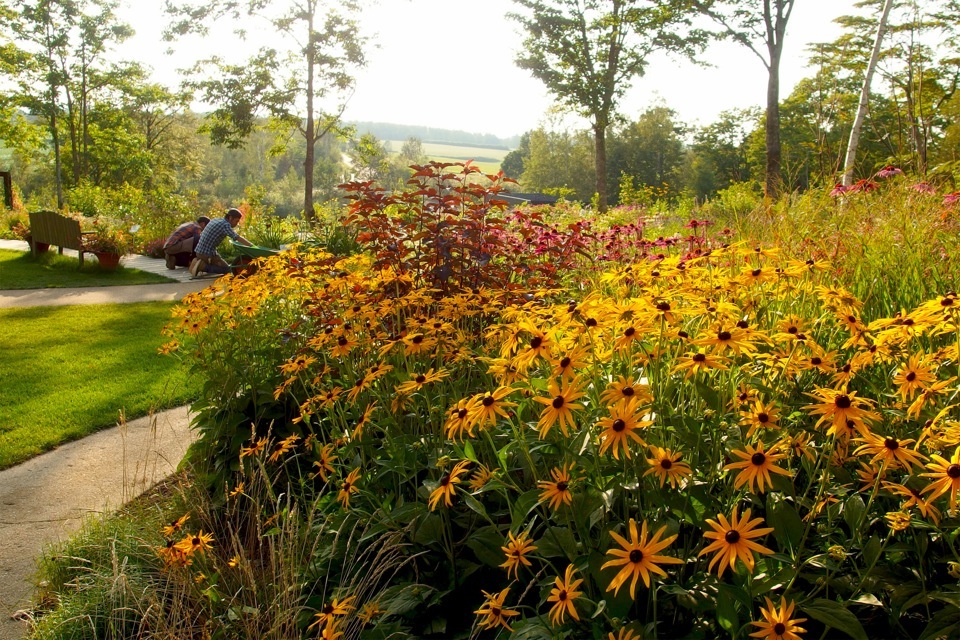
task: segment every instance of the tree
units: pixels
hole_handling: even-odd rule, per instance
[[[519,180],[523,173],[526,160],[530,154],[530,132],[525,132],[521,137],[518,147],[506,154],[499,169],[508,177]]]
[[[646,186],[664,194],[677,195],[680,189],[679,171],[684,159],[684,146],[681,137],[683,129],[675,123],[676,112],[664,106],[656,106],[648,109],[634,122],[629,122],[616,129],[611,141],[608,180],[617,185],[623,175],[636,179],[640,185]]]
[[[720,36],[729,38],[745,46],[761,59],[768,72],[765,125],[766,169],[765,178],[765,191],[768,197],[775,197],[782,190],[779,96],[779,70],[785,31],[796,0],[691,0],[699,12],[707,16],[721,27]]]
[[[688,36],[678,35],[689,23],[685,12],[677,10],[677,1],[666,2],[647,0],[513,0],[528,12],[510,15],[527,30],[522,52],[517,59],[518,66],[531,72],[564,105],[590,121],[594,140],[594,160],[599,209],[604,212],[607,207],[607,162],[606,135],[617,109],[617,103],[635,77],[643,74],[650,55],[659,49],[691,55],[702,40],[698,31],[690,31]]]
[[[593,173],[593,141],[588,131],[569,132],[552,130],[538,129],[531,132],[529,138],[529,156],[525,162],[525,168],[520,180],[522,190],[552,193],[574,198],[581,202],[589,202],[594,192],[595,179]]]
[[[167,0],[167,11],[175,19],[165,33],[170,40],[189,33],[207,33],[211,23],[227,18],[237,21],[243,17],[259,19],[286,44],[286,49],[263,46],[243,64],[233,64],[218,56],[199,62],[192,71],[188,86],[198,90],[205,101],[216,107],[208,121],[208,130],[214,143],[239,147],[257,125],[259,115],[268,115],[275,128],[298,131],[306,144],[304,164],[304,215],[309,220],[313,219],[315,153],[317,142],[327,135],[345,133],[340,120],[345,107],[347,95],[353,84],[352,70],[366,64],[363,49],[366,39],[360,35],[355,16],[360,6],[356,0],[287,0],[280,2],[269,0],[210,0],[200,3],[190,0]]]

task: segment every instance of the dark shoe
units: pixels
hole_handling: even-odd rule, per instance
[[[166,268],[170,270],[175,270],[177,265],[176,262],[176,256],[172,254],[166,254],[166,258],[165,262],[166,264]]]
[[[190,274],[191,278],[195,278],[199,277],[200,269],[203,262],[198,258],[194,258],[191,262],[189,269]]]

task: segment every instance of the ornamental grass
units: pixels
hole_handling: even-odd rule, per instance
[[[625,638],[748,637],[941,637],[960,620],[957,494],[960,489],[960,423],[957,410],[960,299],[946,292],[889,317],[868,318],[858,297],[834,280],[829,262],[793,259],[775,247],[734,242],[700,233],[679,242],[635,242],[635,234],[592,234],[587,224],[556,226],[552,235],[538,218],[505,219],[496,175],[482,188],[468,165],[459,172],[435,163],[418,169],[408,193],[391,196],[369,184],[353,185],[352,222],[375,251],[346,258],[296,247],[266,262],[249,278],[228,277],[183,301],[164,350],[185,357],[208,379],[195,421],[201,437],[192,454],[224,529],[252,544],[284,526],[315,533],[290,570],[293,635],[353,638],[410,637]],[[357,563],[337,560],[382,555],[389,538],[389,569],[372,560],[360,582]],[[225,576],[236,569],[224,560],[203,570]],[[287,506],[261,513],[261,503],[271,496]],[[211,554],[225,533],[214,532]]]

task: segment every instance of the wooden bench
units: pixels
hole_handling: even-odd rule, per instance
[[[33,241],[33,256],[37,255],[36,243],[55,245],[59,248],[59,254],[63,254],[64,247],[78,251],[80,267],[83,266],[84,259],[83,236],[79,221],[62,215],[53,211],[39,211],[29,213],[30,231]]]

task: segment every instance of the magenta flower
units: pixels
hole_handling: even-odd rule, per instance
[[[910,186],[910,188],[918,192],[926,194],[935,194],[936,192],[934,187],[928,183],[924,182],[921,182]]]
[[[948,194],[944,197],[943,204],[945,206],[951,206],[957,202],[960,198],[960,190],[952,193]]]
[[[900,169],[891,165],[888,165],[876,173],[875,178],[882,179],[892,177],[898,175],[903,175],[903,171]]]
[[[832,197],[837,197],[847,192],[849,189],[841,183],[837,183],[834,187],[828,194]]]

